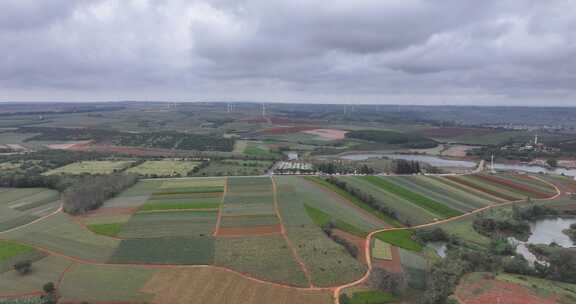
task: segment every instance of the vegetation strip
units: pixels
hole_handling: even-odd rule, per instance
[[[306,211],[315,224],[322,228],[324,228],[329,225],[333,225],[335,228],[349,233],[362,238],[367,237],[368,233],[359,228],[344,221],[338,219],[334,220],[330,215],[319,209],[310,206],[306,204],[304,204]]]
[[[378,211],[370,206],[366,204],[356,197],[350,194],[344,190],[318,177],[306,176],[305,179],[321,186],[337,194],[346,200],[375,216],[386,223],[394,227],[401,227],[402,225],[396,220]]]
[[[383,178],[378,177],[374,176],[366,176],[361,178],[381,188],[386,191],[390,192],[403,198],[417,205],[435,213],[443,218],[457,216],[462,215],[463,213],[446,206],[427,197],[414,192],[387,181]]]

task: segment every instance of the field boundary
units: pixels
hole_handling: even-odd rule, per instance
[[[222,194],[222,197],[220,205],[218,209],[217,219],[216,221],[215,228],[213,234],[213,236],[217,236],[219,232],[222,218],[222,210],[224,206],[227,193],[228,193],[228,187],[229,177],[226,177],[224,181],[224,190]]]

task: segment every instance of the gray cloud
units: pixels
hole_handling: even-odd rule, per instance
[[[306,0],[72,0],[33,1],[29,0],[5,0],[0,5],[0,88],[4,99],[185,99],[223,99],[283,101],[422,103],[491,104],[537,104],[543,101],[571,106],[576,90],[576,2],[569,0],[386,0],[337,0],[313,2]]]

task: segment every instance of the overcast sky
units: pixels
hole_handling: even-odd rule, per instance
[[[404,104],[513,105],[576,105],[576,0],[210,0],[0,0],[0,100],[52,100],[75,101],[108,100],[244,100],[278,102],[382,103]]]

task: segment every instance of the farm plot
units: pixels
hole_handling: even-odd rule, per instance
[[[140,175],[145,176],[157,176],[168,177],[166,176],[175,177],[186,176],[194,170],[200,163],[196,161],[178,160],[158,160],[154,161],[147,161],[137,166],[128,169],[126,172]]]
[[[205,236],[200,236],[196,237],[174,237],[152,238],[133,239],[123,240],[113,254],[108,262],[119,264],[127,263],[144,264],[175,264],[198,265],[211,265],[214,260],[214,238]]]
[[[83,161],[74,163],[43,173],[43,175],[70,175],[93,174],[109,174],[122,171],[132,165],[133,161]]]
[[[344,247],[331,240],[318,226],[327,221],[335,220],[337,229],[347,230],[362,235],[366,232],[385,226],[383,222],[350,203],[345,201],[336,194],[329,192],[302,178],[291,176],[275,177],[277,184],[279,209],[282,216],[288,237],[291,241],[297,253],[302,259],[309,270],[313,284],[317,286],[332,286],[353,281],[363,275],[365,268],[360,262],[349,254]]]
[[[392,179],[373,176],[366,176],[360,178],[377,186],[386,191],[402,198],[410,202],[415,205],[425,209],[435,214],[441,218],[446,218],[461,215],[463,212],[458,211],[429,197],[413,191],[412,190],[394,183]]]
[[[112,265],[100,265],[78,264],[71,267],[64,277],[59,288],[59,293],[61,297],[61,302],[72,302],[77,303],[85,301],[96,302],[107,302],[124,303],[128,302],[137,303],[149,302],[152,298],[151,294],[140,291],[144,286],[159,270],[155,269],[140,267],[131,267]]]
[[[166,269],[159,272],[142,288],[142,292],[155,295],[151,303],[196,304],[214,303],[225,304],[234,304],[238,303],[251,304],[285,303],[296,304],[329,304],[334,302],[330,291],[307,290],[285,287],[252,281],[245,278],[238,274],[223,270],[207,267],[190,269],[176,268]]]
[[[403,176],[401,177],[391,177],[391,180],[399,185],[410,189],[423,195],[431,198],[461,212],[469,212],[489,205],[489,202],[485,200],[450,187],[435,181],[425,176]]]
[[[3,238],[38,247],[43,248],[70,256],[100,262],[105,262],[113,252],[118,245],[119,241],[108,237],[96,235],[85,229],[83,229],[66,214],[59,213],[33,225],[27,226],[21,229],[5,233]]]
[[[407,200],[388,192],[376,185],[368,182],[359,177],[339,177],[339,179],[344,181],[351,186],[361,190],[363,192],[376,198],[377,203],[382,206],[391,208],[396,211],[397,216],[401,219],[402,222],[409,223],[413,225],[428,223],[434,221],[436,215],[430,211],[419,206],[414,205]]]
[[[280,232],[280,223],[274,207],[274,200],[272,190],[272,183],[270,178],[228,178],[228,190],[221,211],[221,216],[220,225],[217,229],[217,235],[221,236],[240,235],[267,234],[275,232]]]
[[[41,188],[28,188],[24,189],[8,188],[0,188],[0,232],[12,229],[24,225],[44,216],[54,212],[60,207],[59,199],[59,195],[57,191]]]
[[[217,220],[217,212],[213,211],[178,211],[174,212],[139,212],[132,216],[128,222],[123,225],[119,234],[120,237],[129,239],[140,238],[180,237],[191,236],[204,236],[212,234]]]
[[[271,235],[269,236],[258,236],[227,238],[221,238],[216,240],[216,251],[215,264],[221,266],[227,267],[242,273],[249,273],[250,275],[260,279],[294,286],[305,287],[309,285],[301,269],[294,259],[290,250],[286,242],[282,236],[278,235]]]
[[[549,185],[528,175],[524,174],[519,174],[505,173],[503,174],[499,174],[498,177],[504,179],[509,180],[515,183],[535,190],[548,196],[552,196],[556,194],[555,189]]]
[[[543,190],[540,190],[536,188],[535,184],[538,184],[536,180],[531,184],[526,184],[520,183],[514,180],[503,178],[499,176],[482,174],[480,175],[475,175],[474,177],[488,184],[496,186],[511,192],[520,196],[541,199],[550,197],[555,193]],[[545,184],[539,182],[540,186],[545,186]]]
[[[501,187],[491,184],[476,177],[472,176],[447,176],[446,179],[477,190],[493,196],[505,201],[512,201],[521,199],[525,198],[518,194],[511,191],[506,190]]]
[[[20,294],[37,293],[41,292],[44,284],[48,282],[58,282],[59,276],[73,263],[65,258],[54,256],[48,256],[32,263],[31,269],[31,273],[27,275],[20,275],[14,270],[0,272],[0,298],[4,295],[13,295]]]
[[[0,273],[4,272],[9,271],[16,262],[26,260],[31,261],[35,261],[45,257],[44,253],[38,251],[31,247],[9,241],[4,241],[0,240]]]

